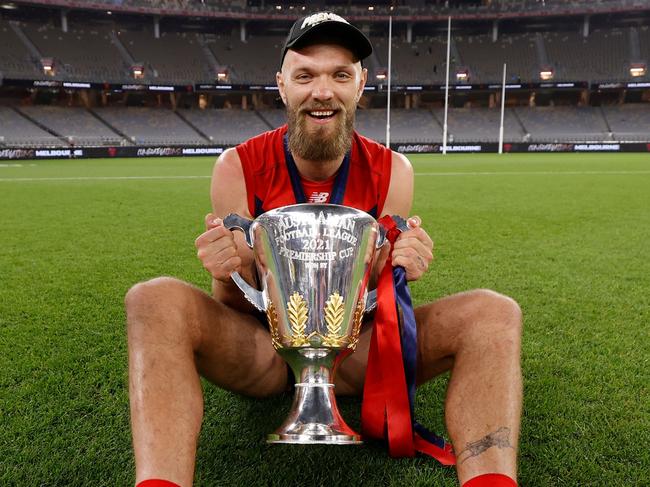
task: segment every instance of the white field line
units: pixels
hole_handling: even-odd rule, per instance
[[[551,175],[555,176],[568,175],[637,175],[650,174],[650,170],[640,170],[636,171],[509,171],[457,172],[416,172],[415,176],[433,177],[440,176],[504,176]],[[100,181],[123,180],[173,180],[196,179],[208,179],[212,176],[206,175],[190,175],[184,176],[86,176],[74,177],[32,177],[0,178],[0,182],[23,182],[46,181]]]
[[[26,182],[37,181],[82,181],[127,180],[171,180],[194,179],[209,179],[211,175],[203,175],[195,176],[189,175],[191,176],[108,176],[68,177],[38,177],[26,178],[22,177],[16,178],[0,178],[0,182],[22,181]]]

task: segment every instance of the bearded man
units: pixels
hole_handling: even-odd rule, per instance
[[[229,276],[236,270],[251,284],[257,283],[253,256],[240,233],[225,229],[222,218],[232,212],[251,218],[276,207],[302,202],[335,203],[359,208],[373,215],[410,215],[413,192],[413,170],[407,158],[357,134],[353,129],[356,106],[363,93],[368,74],[360,62],[373,52],[368,38],[338,15],[322,12],[298,20],[291,29],[282,52],[281,71],[276,74],[279,93],[287,109],[288,125],[262,134],[224,152],[214,166],[211,188],[213,211],[205,217],[206,231],[195,240],[198,257],[212,277],[212,296],[182,281],[162,277],[135,285],[126,296],[128,329],[131,418],[136,467],[136,483],[141,487],[191,485],[203,407],[200,375],[224,389],[256,398],[284,392],[292,385],[287,365],[274,350],[265,320],[251,307]],[[475,290],[450,296],[417,308],[417,382],[421,384],[446,371],[452,370],[446,400],[446,424],[456,453],[459,482],[467,487],[516,485],[516,456],[521,408],[521,383],[520,360],[521,312],[514,300],[489,290]],[[409,218],[410,230],[401,233],[391,251],[393,265],[404,267],[408,280],[415,281],[424,274],[433,258],[433,243],[416,216]],[[356,352],[342,363],[335,378],[336,394],[362,393],[372,326],[369,322],[362,330]],[[387,255],[377,257],[374,269],[380,268]]]

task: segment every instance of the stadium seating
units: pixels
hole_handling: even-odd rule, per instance
[[[246,42],[242,42],[239,37],[231,36],[216,36],[206,35],[203,40],[213,54],[219,65],[227,68],[229,72],[229,80],[233,83],[248,83],[275,84],[275,75],[279,68],[281,49],[285,38],[280,36],[249,37]],[[245,58],[246,62],[242,62]]]
[[[127,136],[130,141],[139,145],[158,145],[177,144],[200,145],[210,143],[207,139],[199,134],[174,112],[170,110],[139,107],[108,107],[93,110],[97,115],[108,124]]]
[[[161,108],[119,107],[99,108],[91,110],[50,106],[27,106],[15,108],[0,107],[0,144],[7,146],[32,147],[44,146],[139,145],[233,145],[269,129],[278,127],[286,122],[285,109],[242,110],[238,109],[181,109],[176,112]],[[509,108],[505,111],[504,142],[576,142],[599,141],[650,142],[650,110],[645,103],[602,107],[562,107]],[[392,109],[391,114],[391,143],[442,143],[443,109]],[[448,141],[455,143],[497,142],[499,135],[500,111],[496,108],[450,108],[448,118]],[[356,128],[362,134],[383,143],[386,135],[386,109],[359,109],[356,114]]]
[[[162,32],[158,40],[150,29],[134,30],[120,29],[119,38],[136,62],[142,62],[145,66],[145,80],[157,83],[190,84],[214,80],[214,73],[210,73],[209,64],[202,51],[196,35],[192,33],[174,33]]]
[[[23,31],[35,46],[43,57],[54,59],[56,71],[55,79],[62,79],[76,81],[124,82],[129,77],[129,69],[110,39],[110,29],[102,26],[83,27],[71,25],[67,33],[63,32],[60,27],[49,24],[40,25],[31,23],[26,23],[21,26]]]
[[[433,143],[442,141],[442,128],[429,110],[421,109],[406,110],[402,109],[393,109],[391,113],[391,142],[398,143]],[[385,143],[386,137],[386,109],[359,109],[356,114],[356,126],[359,133],[380,142]]]
[[[545,46],[548,54],[548,58],[555,70],[555,79],[559,81],[575,81],[579,80],[596,81],[607,81],[624,79],[629,77],[629,34],[627,30],[614,28],[606,31],[599,29],[593,30],[587,38],[576,32],[544,32]]]
[[[284,36],[250,34],[245,42],[241,40],[238,29],[231,26],[217,34],[163,30],[157,40],[149,21],[140,25],[131,23],[109,25],[98,21],[83,24],[71,20],[66,34],[54,19],[47,23],[25,22],[18,24],[0,20],[0,72],[7,78],[44,79],[39,57],[54,58],[56,70],[55,79],[75,81],[120,82],[134,81],[130,69],[131,61],[144,64],[145,70],[144,82],[181,84],[214,83],[217,68],[227,69],[229,83],[254,84],[274,84]],[[500,82],[504,62],[508,67],[508,81],[539,81],[539,67],[548,63],[554,68],[556,81],[611,81],[629,79],[629,61],[650,62],[650,27],[641,25],[634,31],[638,33],[638,49],[632,39],[630,28],[596,28],[586,37],[575,30],[564,30],[536,33],[500,33],[496,41],[489,36],[455,32],[452,39],[451,80],[454,84],[456,68],[468,68],[471,83]],[[446,36],[414,35],[411,43],[407,42],[402,33],[394,35],[392,43],[392,84],[444,84],[446,56]],[[375,52],[366,65],[370,70],[370,84],[377,84],[376,69],[388,67],[387,37],[373,35]],[[11,25],[17,25],[26,38],[21,39]]]
[[[605,11],[621,7],[622,0],[549,0],[545,2],[540,0],[493,0],[489,2],[474,2],[470,3],[441,1],[423,2],[379,2],[373,6],[374,10],[369,12],[367,2],[335,1],[315,2],[313,6],[306,2],[248,2],[244,0],[227,1],[223,0],[78,0],[74,3],[81,5],[86,3],[93,7],[102,6],[107,9],[118,7],[127,11],[142,12],[145,8],[147,12],[165,14],[172,13],[193,16],[209,13],[236,13],[253,12],[261,14],[278,14],[277,5],[284,5],[285,14],[291,12],[290,6],[306,6],[307,12],[335,7],[336,11],[344,15],[352,15],[391,14],[396,16],[433,15],[449,14],[456,15],[473,15],[491,13],[549,12],[555,10],[588,13],[596,7]],[[634,6],[634,0],[626,0],[627,5]],[[248,3],[258,4],[248,7]]]
[[[393,83],[398,84],[444,84],[446,68],[446,37],[417,37],[411,44],[400,38],[393,38],[391,58],[392,63],[391,70],[393,77]],[[375,50],[379,67],[388,67],[388,43],[386,38],[378,37],[373,40],[373,46]],[[458,66],[456,60],[452,60],[451,70]],[[376,73],[370,73],[370,83],[376,82],[372,78]]]
[[[469,69],[471,82],[501,82],[503,74],[503,64],[507,63],[507,81],[538,81],[540,64],[536,52],[534,34],[513,34],[511,35],[503,35],[494,43],[490,37],[485,35],[467,36],[455,36],[454,41],[457,47],[463,65]]]
[[[264,121],[268,124],[273,128],[277,128],[286,123],[286,111],[283,109],[261,109],[257,111]]]
[[[603,107],[603,111],[613,134],[614,140],[621,141],[632,141],[645,142],[650,140],[650,107],[642,104],[629,104],[626,105]]]
[[[0,106],[0,144],[9,147],[60,147],[68,145],[63,140],[40,127],[12,108]]]
[[[538,107],[536,108],[514,108],[516,113],[531,141],[542,142],[606,141],[612,138],[602,111],[597,107]]]
[[[7,21],[0,20],[0,74],[7,78],[29,78],[36,79],[43,76],[42,72],[38,67],[38,60],[34,57],[17,36]]]
[[[639,40],[640,59],[633,59],[633,61],[642,61],[646,63],[647,67],[650,67],[650,26],[641,26],[637,29]],[[646,79],[650,78],[650,70],[646,70]]]
[[[72,146],[86,146],[119,145],[123,143],[124,139],[100,121],[88,111],[82,108],[49,106],[28,106],[19,108],[19,111],[61,136]]]
[[[454,142],[498,142],[499,138],[500,114],[500,108],[455,108],[448,111],[448,129],[449,139]],[[513,111],[506,110],[504,116],[504,142],[523,142],[525,135],[524,130]],[[439,121],[441,127],[444,122],[444,109],[439,109],[432,112]]]
[[[216,144],[233,145],[268,130],[272,127],[261,118],[256,112],[251,110],[229,109],[208,109],[206,110],[178,110],[182,117],[207,136],[212,143]]]

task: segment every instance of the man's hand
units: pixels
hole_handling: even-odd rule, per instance
[[[392,256],[392,262],[394,266],[401,266],[405,268],[407,281],[413,281],[419,279],[427,270],[429,265],[433,259],[433,242],[426,232],[421,226],[421,220],[418,216],[414,216],[408,219],[409,230],[400,234],[393,247]]]
[[[197,249],[197,256],[202,262],[204,268],[210,272],[214,279],[224,282],[229,282],[231,274],[236,271],[241,273],[242,260],[239,254],[237,245],[232,231],[228,230],[223,224],[223,220],[210,213],[205,216],[206,231],[199,236],[195,241],[195,245]]]

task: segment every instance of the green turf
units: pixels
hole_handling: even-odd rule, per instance
[[[522,155],[412,156],[417,176],[414,209],[436,241],[437,261],[427,277],[411,286],[417,303],[469,288],[490,287],[518,299],[525,313],[523,352],[525,402],[521,442],[520,480],[523,486],[650,486],[650,338],[648,328],[650,320],[650,156],[641,154]],[[132,283],[159,275],[173,275],[207,288],[209,280],[196,258],[193,242],[209,209],[208,189],[211,160],[206,158],[128,159],[24,162],[18,167],[0,166],[0,485],[35,486],[129,485],[134,479],[129,432],[123,295]],[[371,444],[360,448],[267,446],[263,436],[281,422],[290,404],[289,395],[261,401],[242,398],[205,384],[206,410],[197,462],[196,485],[414,485],[455,486],[455,473],[426,458],[391,460],[381,445]],[[421,421],[435,430],[444,431],[442,403],[447,377],[443,377],[419,390],[417,410]],[[341,399],[343,414],[354,427],[359,424],[359,400]],[[205,176],[191,179],[41,179],[37,178],[111,178],[128,176]]]

